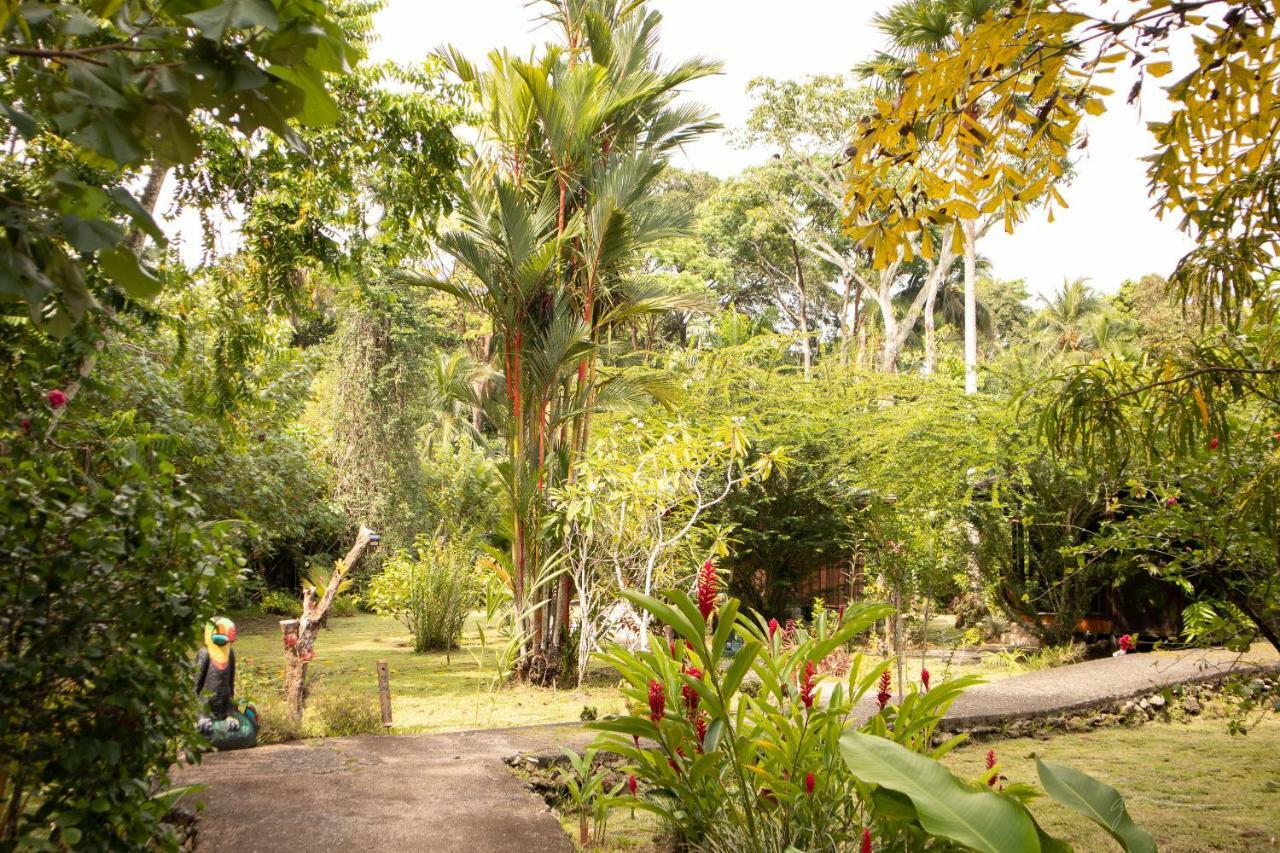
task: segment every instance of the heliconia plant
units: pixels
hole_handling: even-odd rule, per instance
[[[740,612],[738,599],[726,598],[715,610],[705,608],[709,598],[666,589],[661,599],[624,591],[627,601],[676,633],[674,644],[652,635],[645,650],[633,652],[611,643],[598,657],[621,674],[633,713],[589,724],[600,733],[595,747],[623,758],[630,793],[624,805],[651,811],[679,844],[711,850],[781,851],[790,849],[903,851],[935,846],[993,851],[1069,851],[1071,846],[1044,833],[1026,805],[1041,792],[1027,784],[988,785],[998,766],[968,780],[956,776],[938,760],[965,739],[963,734],[938,742],[937,725],[956,698],[979,679],[972,676],[933,682],[928,690],[907,684],[897,705],[884,700],[889,662],[871,664],[855,653],[843,678],[824,675],[823,662],[893,611],[889,605],[868,603],[847,606],[842,614],[819,612],[809,627],[796,626],[788,639],[775,622]],[[1037,762],[1048,795],[1098,822],[1128,851],[1154,851],[1152,839],[1129,819],[1118,791],[1077,771]],[[726,657],[727,642],[735,632],[744,643],[734,656]],[[749,672],[759,692],[742,689]]]

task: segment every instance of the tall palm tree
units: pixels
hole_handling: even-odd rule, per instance
[[[704,108],[676,103],[681,85],[719,70],[717,65],[698,59],[664,69],[656,53],[660,16],[636,0],[545,0],[546,18],[560,29],[560,40],[527,60],[492,52],[483,71],[450,48],[441,52],[445,61],[474,92],[483,121],[473,163],[462,190],[456,227],[441,236],[440,246],[478,282],[475,286],[404,274],[409,279],[453,294],[490,318],[499,391],[487,403],[489,416],[507,442],[500,470],[508,504],[503,559],[511,581],[515,622],[522,634],[521,675],[541,682],[558,676],[560,647],[567,634],[572,591],[567,576],[554,583],[547,581],[558,545],[546,539],[543,517],[548,489],[572,478],[589,442],[592,413],[607,406],[638,402],[641,394],[667,394],[665,383],[641,379],[600,359],[613,331],[647,315],[697,307],[696,298],[670,291],[638,271],[641,254],[655,243],[685,233],[688,216],[658,202],[655,183],[673,149],[717,126]]]
[[[1063,353],[1092,353],[1096,345],[1091,325],[1105,309],[1105,302],[1102,296],[1088,284],[1088,278],[1078,278],[1070,281],[1064,280],[1059,290],[1050,297],[1041,297],[1044,307],[1032,320],[1032,331],[1038,348],[1044,356],[1050,358]]]
[[[953,46],[956,33],[970,30],[985,17],[1008,4],[1008,0],[904,0],[874,17],[874,24],[888,39],[888,48],[855,67],[855,71],[865,77],[877,80],[887,89],[898,90],[905,73],[913,66],[921,53],[943,51]],[[981,224],[971,219],[964,219],[961,224],[963,255],[964,355],[967,393],[977,393],[978,320],[976,243],[994,220],[989,219]]]

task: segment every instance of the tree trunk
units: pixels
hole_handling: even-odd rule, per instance
[[[838,314],[840,326],[839,331],[840,340],[839,357],[839,364],[843,367],[849,364],[849,353],[851,346],[851,330],[857,323],[851,323],[848,315],[851,303],[853,285],[851,276],[846,273],[843,277],[844,285],[840,309]]]
[[[964,279],[964,338],[965,390],[966,394],[975,394],[978,389],[977,358],[976,266],[976,230],[973,220],[964,220],[963,225]]]
[[[807,383],[811,379],[812,367],[812,352],[808,321],[808,313],[807,296],[802,266],[796,241],[792,238],[791,245],[795,267],[795,281],[799,298],[798,309],[798,315],[801,338],[804,379]]]
[[[925,337],[925,354],[921,372],[925,375],[935,374],[937,354],[935,309],[937,292],[934,288],[926,298],[923,316],[923,321]]]
[[[302,614],[299,619],[281,620],[280,624],[286,649],[285,693],[289,717],[296,722],[302,721],[307,695],[306,676],[309,661],[314,657],[314,645],[322,622],[327,615],[343,579],[377,537],[368,527],[362,526],[352,547],[346,556],[335,568],[319,602],[314,601],[314,589],[308,586],[304,589]]]

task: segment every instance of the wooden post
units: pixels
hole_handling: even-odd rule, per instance
[[[392,714],[388,666],[385,660],[376,661],[382,724],[385,729],[390,729],[392,722]]]

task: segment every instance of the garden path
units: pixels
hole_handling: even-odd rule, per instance
[[[553,813],[506,767],[509,756],[554,753],[567,744],[580,749],[591,737],[577,723],[443,734],[336,738],[209,755],[200,766],[178,769],[175,781],[208,786],[194,798],[206,804],[200,820],[199,850],[276,851],[445,851],[534,853],[573,850]],[[1280,663],[1274,652],[1258,646],[1244,656],[1218,651],[1138,654],[1087,662],[1031,673],[972,688],[956,702],[946,721],[957,728],[995,724],[1013,719],[1053,715],[1124,701],[1177,684],[1216,679],[1233,667],[1275,669]]]

